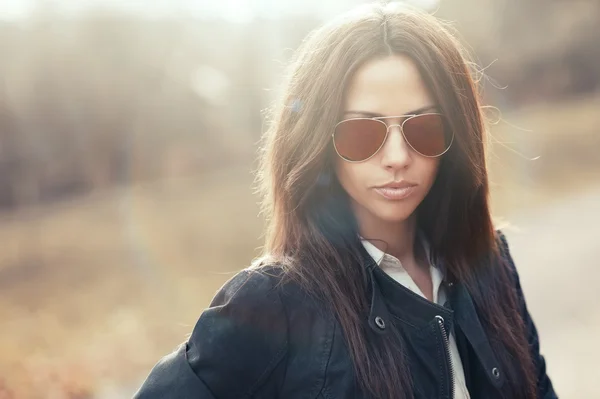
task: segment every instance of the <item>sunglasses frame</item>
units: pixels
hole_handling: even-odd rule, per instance
[[[414,114],[395,116],[378,117],[368,118],[351,118],[343,120],[337,123],[334,128],[334,132],[332,134],[332,141],[336,154],[346,162],[354,163],[358,163],[367,161],[376,155],[386,143],[389,133],[390,128],[395,126],[399,127],[405,142],[406,142],[411,149],[421,156],[429,158],[437,158],[445,154],[449,150],[453,143],[454,139],[454,132],[452,131],[449,145],[447,147],[442,153],[432,156],[425,155],[415,149],[411,143],[406,138],[403,127],[407,121],[420,116],[437,115],[444,118],[444,115],[440,113],[424,113],[420,114]],[[345,122],[352,121],[354,120],[372,120],[381,123],[386,127],[386,134],[379,148],[371,155],[365,159],[356,161],[350,160],[340,154],[335,143],[335,134],[338,126]],[[388,125],[385,120],[394,118],[405,118],[401,124],[396,124]]]

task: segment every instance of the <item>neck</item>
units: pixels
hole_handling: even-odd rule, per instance
[[[364,220],[358,220],[359,224],[359,231],[362,237],[370,241],[374,245],[381,250],[400,259],[414,258],[414,246],[416,231],[416,217],[413,215],[406,220],[399,222],[383,222],[374,218],[364,218]]]

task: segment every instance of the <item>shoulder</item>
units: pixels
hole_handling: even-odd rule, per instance
[[[496,238],[496,245],[499,261],[499,266],[508,274],[510,279],[516,280],[518,284],[518,272],[510,249],[508,240],[505,234],[502,230],[498,229],[495,234]]]
[[[503,298],[508,299],[514,298],[518,310],[522,313],[527,312],[526,308],[524,295],[518,270],[512,255],[507,237],[501,230],[496,230],[496,245],[497,253],[496,260],[492,261],[493,271],[491,275],[493,287],[498,291]]]
[[[296,283],[286,278],[285,268],[276,265],[249,268],[237,273],[220,288],[207,308],[201,314],[187,342],[187,357],[192,369],[218,397],[232,397],[255,394],[258,389],[278,386],[292,359],[296,360],[304,356],[308,359],[319,358],[315,353],[321,353],[315,345],[303,345],[299,351],[299,342],[323,342],[313,337],[322,337],[331,322],[318,311],[320,305]]]
[[[287,351],[288,322],[278,287],[281,271],[276,268],[260,268],[256,269],[246,269],[236,274],[219,289],[208,307],[201,314],[187,342],[187,357],[192,369],[210,388],[218,397],[223,396],[227,397],[249,395],[257,387],[266,381],[285,356]]]
[[[302,307],[320,307],[321,303],[312,296],[294,279],[290,279],[286,268],[277,264],[269,264],[250,267],[239,272],[230,278],[216,293],[207,309],[203,312],[202,316],[206,316],[207,312],[217,314],[221,316],[232,316],[236,318],[244,317],[251,318],[254,323],[266,318],[278,316],[297,311]]]
[[[283,268],[276,266],[269,266],[265,267],[253,267],[245,269],[237,273],[228,280],[224,284],[216,293],[211,302],[210,307],[217,306],[222,307],[231,304],[242,305],[246,307],[253,307],[270,303],[277,305],[280,299],[278,289],[283,277]]]
[[[536,386],[538,397],[551,398],[557,398],[553,388],[552,383],[546,372],[546,364],[545,359],[540,352],[540,348],[538,332],[534,322],[529,312],[524,293],[522,288],[518,271],[510,251],[507,238],[499,229],[496,233],[500,258],[511,280],[513,289],[516,296],[518,310],[522,319],[523,325],[537,380]]]
[[[476,266],[472,270],[474,279],[472,289],[481,292],[494,292],[497,297],[513,296],[515,294],[520,295],[520,284],[518,272],[510,251],[508,241],[504,232],[499,229],[495,231],[494,240],[491,246],[476,262]]]
[[[510,257],[508,242],[507,238],[505,234],[502,229],[497,229],[495,232],[495,236],[496,244],[500,253],[501,257]]]

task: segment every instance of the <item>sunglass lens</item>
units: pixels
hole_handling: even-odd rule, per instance
[[[361,161],[367,159],[377,152],[382,145],[386,137],[387,129],[385,124],[376,120],[362,119],[352,119],[341,122],[336,128],[334,135],[334,143],[336,150],[341,157],[349,161]]]
[[[446,131],[443,117],[438,114],[426,114],[413,117],[406,120],[403,126],[404,135],[406,140],[413,149],[419,153],[426,156],[433,157],[441,155],[447,150],[450,143],[446,136]]]

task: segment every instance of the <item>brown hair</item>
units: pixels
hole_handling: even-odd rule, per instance
[[[403,345],[398,333],[387,336],[371,336],[366,325],[369,306],[369,291],[366,272],[359,250],[358,227],[348,204],[347,196],[335,178],[332,167],[331,132],[342,110],[344,88],[355,71],[368,60],[395,54],[404,54],[414,61],[456,137],[449,152],[443,156],[435,184],[417,210],[419,227],[429,239],[432,252],[444,260],[449,277],[466,284],[474,300],[493,347],[507,349],[509,357],[500,359],[501,363],[516,365],[519,372],[508,376],[506,395],[512,398],[535,398],[535,376],[515,293],[509,289],[510,277],[506,268],[500,268],[500,278],[486,281],[488,260],[499,252],[488,202],[488,181],[484,148],[485,130],[475,83],[464,50],[446,26],[433,16],[407,7],[389,4],[363,6],[313,31],[301,45],[294,58],[283,99],[274,110],[272,123],[265,135],[259,178],[264,199],[263,212],[269,219],[264,256],[284,266],[286,278],[297,281],[310,292],[325,299],[341,324],[353,362],[357,380],[365,392],[380,398],[412,397],[412,387],[409,373],[401,359],[394,356]],[[328,185],[319,180],[323,175],[331,177]],[[498,292],[503,292],[503,303],[497,300]]]

